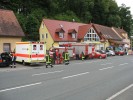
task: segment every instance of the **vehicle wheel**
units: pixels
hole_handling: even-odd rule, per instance
[[[101,55],[99,58],[102,59]]]
[[[24,60],[23,59],[22,63],[25,67],[26,65],[26,64]]]

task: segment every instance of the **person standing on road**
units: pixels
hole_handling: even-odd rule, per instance
[[[11,62],[11,68],[16,68],[16,55],[14,51],[11,55],[11,59],[12,57]]]
[[[69,63],[69,59],[70,61],[69,57],[69,53],[67,52],[63,52],[63,56],[65,65],[68,65]]]
[[[46,67],[47,69],[49,64],[50,65],[52,69],[53,65],[52,64],[52,60],[49,53],[47,54],[46,55]]]
[[[83,51],[81,56],[82,58],[82,62],[85,58],[84,52]]]

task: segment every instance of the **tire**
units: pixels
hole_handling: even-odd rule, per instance
[[[26,65],[26,64],[24,60],[23,59],[22,63],[25,67]]]
[[[99,58],[102,59],[101,55]]]

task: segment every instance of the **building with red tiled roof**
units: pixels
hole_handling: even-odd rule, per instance
[[[21,40],[24,35],[24,33],[20,25],[17,20],[16,16],[14,15],[13,11],[9,10],[6,10],[0,9],[0,47],[1,45],[0,49],[0,53],[4,51],[9,51],[14,50],[16,42],[22,41]]]
[[[40,40],[41,42],[45,42],[47,47],[47,51],[50,47],[54,46],[58,46],[65,43],[73,43],[77,42],[78,36],[78,30],[79,26],[85,25],[87,25],[83,23],[71,22],[65,21],[53,20],[47,19],[43,19],[43,20],[40,27],[39,31],[40,35]]]
[[[112,29],[118,36],[119,34],[119,38],[120,36],[122,40],[122,44],[123,44],[125,49],[129,49],[130,47],[130,40],[128,36],[128,33],[123,29],[112,27]]]
[[[115,32],[114,31],[112,28],[105,26],[92,23],[88,24],[72,22],[62,21],[57,20],[43,19],[42,23],[40,27],[39,34],[40,32],[40,40],[41,42],[45,42],[47,46],[47,51],[50,47],[55,46],[60,46],[62,44],[68,43],[83,42],[93,44],[95,45],[96,49],[104,49],[109,46],[111,45],[114,46],[118,46],[123,43],[122,40],[121,36]]]

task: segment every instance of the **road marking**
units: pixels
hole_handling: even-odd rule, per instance
[[[33,86],[42,84],[42,82],[37,82],[39,83],[35,83],[22,86],[15,87],[6,89],[0,90],[0,93],[12,90],[23,88]]]
[[[90,62],[84,61],[80,63],[72,63],[75,64],[80,64],[89,63],[100,62],[102,61],[99,60],[97,61],[92,61]]]
[[[122,63],[124,64],[120,64],[119,66],[127,65],[129,63]]]
[[[115,66],[110,66],[112,67],[108,67],[100,69],[98,70],[104,70],[113,68]]]
[[[133,84],[130,85],[122,90],[118,92],[112,96],[105,100],[112,100],[113,99],[124,92],[133,87]]]
[[[63,71],[65,70],[61,70],[59,71],[49,72],[45,73],[33,74],[32,76],[44,75],[49,74],[58,73]]]
[[[86,73],[82,73],[78,74],[65,77],[61,78],[64,79],[70,78],[83,75],[91,73],[89,72],[84,72]]]
[[[104,64],[100,64],[102,65],[106,65],[111,64],[113,63],[106,63]]]

